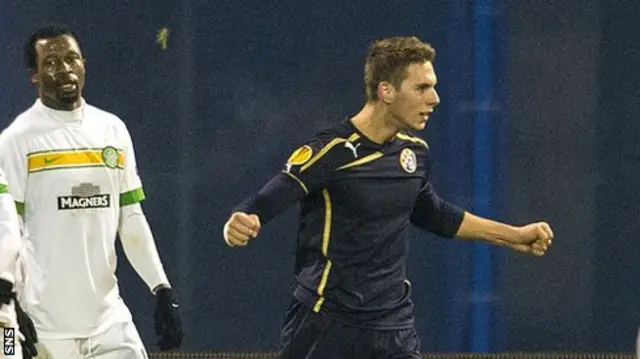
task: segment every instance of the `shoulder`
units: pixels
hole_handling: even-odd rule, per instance
[[[345,143],[356,140],[359,134],[342,123],[317,133],[310,139],[296,149],[289,157],[287,164],[291,166],[302,166],[306,169],[319,162],[340,164],[352,157],[351,152],[345,147]]]
[[[95,106],[87,103],[85,106],[86,116],[90,118],[105,122],[112,125],[127,127],[120,117],[113,113]]]
[[[40,112],[35,104],[20,114],[14,119],[10,123],[0,134],[0,138],[4,139],[28,136],[32,131],[37,130],[38,124],[43,122],[39,120]]]
[[[427,142],[423,139],[419,137],[415,134],[411,132],[404,131],[397,134],[396,138],[400,143],[404,143],[413,145],[412,147],[422,148],[423,149],[428,150],[429,146]]]
[[[39,130],[37,116],[34,109],[30,107],[30,109],[17,116],[7,127],[0,132],[0,151],[7,151],[11,148],[18,146],[22,143],[28,142],[29,139],[36,135]]]
[[[90,104],[86,104],[86,118],[90,118],[95,123],[106,126],[114,131],[119,136],[126,138],[130,137],[130,133],[126,124],[119,116],[113,113]]]

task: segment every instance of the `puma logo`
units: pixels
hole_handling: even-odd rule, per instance
[[[361,144],[362,143],[358,143],[358,144],[354,146],[355,145],[351,142],[347,141],[346,143],[345,141],[345,148],[346,148],[350,149],[353,153],[355,158],[358,158],[357,149]]]

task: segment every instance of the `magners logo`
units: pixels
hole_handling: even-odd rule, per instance
[[[99,208],[106,208],[110,207],[110,196],[107,194],[98,195],[89,197],[71,196],[58,197],[58,210],[76,209]]]
[[[101,194],[99,186],[88,183],[83,183],[78,186],[72,188],[71,195],[67,196],[58,196],[58,210],[74,210],[83,209],[106,208],[110,207],[111,203],[111,196],[108,194]]]

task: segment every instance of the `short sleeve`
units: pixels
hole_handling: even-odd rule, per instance
[[[27,162],[27,154],[22,150],[17,142],[11,137],[4,132],[0,137],[0,167],[4,172],[4,176],[9,188],[9,192],[13,198],[20,214],[24,214],[24,204],[26,196],[26,189],[28,173]]]
[[[142,183],[137,170],[136,157],[132,139],[128,130],[124,126],[123,135],[123,145],[122,152],[118,156],[122,156],[123,166],[123,171],[120,195],[120,205],[125,206],[141,202],[145,199],[145,194],[143,190]]]

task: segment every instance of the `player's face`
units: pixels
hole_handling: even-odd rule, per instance
[[[37,57],[37,71],[32,75],[31,80],[38,88],[39,96],[43,103],[49,107],[60,110],[73,110],[81,104],[81,97],[85,79],[85,73],[84,58],[77,42],[73,37],[66,35],[38,40],[35,45]]]
[[[392,116],[399,127],[414,130],[423,130],[431,114],[440,102],[439,97],[435,89],[437,82],[437,78],[432,63],[428,61],[423,63],[414,63],[409,65],[406,70],[405,78],[400,87],[396,92],[394,100],[390,107]]]

